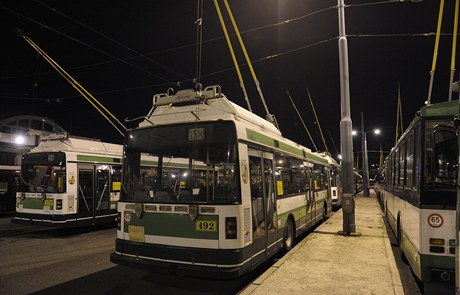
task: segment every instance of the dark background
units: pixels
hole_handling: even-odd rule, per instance
[[[194,87],[193,79],[197,76],[197,34],[196,25],[198,0],[152,1],[86,1],[28,1],[4,0],[0,5],[1,40],[0,53],[0,119],[18,115],[35,115],[47,117],[74,134],[116,143],[122,143],[122,136],[41,57],[15,32],[19,27],[119,119],[143,116],[150,110],[153,95],[173,86],[175,90]],[[286,93],[290,92],[319,149],[324,151],[307,94],[308,87],[329,149],[336,156],[340,151],[340,98],[337,0],[229,0],[230,4],[258,78],[270,111],[277,119],[284,136],[314,149]],[[380,147],[389,152],[395,141],[398,83],[400,84],[404,124],[406,128],[427,99],[439,5],[439,1],[405,2],[345,0],[349,56],[351,108],[354,129],[361,129],[361,111],[364,115],[365,131],[380,127],[382,134],[378,137],[368,133],[369,164],[378,163]],[[205,86],[219,84],[227,98],[242,106],[246,105],[212,0],[203,0],[203,38],[200,82]],[[447,101],[454,12],[454,1],[446,1],[432,102]],[[254,112],[264,117],[265,112],[236,38],[231,36]],[[223,3],[219,1],[229,32],[234,34]],[[354,140],[354,151],[361,152],[360,136]],[[135,123],[127,123],[127,127],[135,127]]]

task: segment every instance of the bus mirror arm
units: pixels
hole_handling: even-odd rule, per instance
[[[458,116],[454,118],[454,125],[456,128],[460,128],[460,116],[459,118]]]

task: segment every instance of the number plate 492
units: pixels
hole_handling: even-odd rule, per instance
[[[217,221],[207,220],[196,220],[195,225],[195,229],[196,231],[215,232],[217,231]]]

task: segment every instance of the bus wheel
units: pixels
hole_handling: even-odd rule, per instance
[[[327,211],[327,207],[326,202],[323,207],[322,218],[322,220],[326,220],[328,217]]]
[[[293,223],[291,218],[289,218],[286,223],[284,231],[283,246],[286,253],[290,251],[293,248],[295,236],[294,227]]]

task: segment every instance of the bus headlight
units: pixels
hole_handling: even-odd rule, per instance
[[[445,241],[444,239],[436,238],[431,238],[429,239],[430,247],[430,252],[435,253],[445,253],[444,244],[445,246]]]
[[[444,239],[434,238],[430,238],[429,241],[430,245],[443,246],[445,243]]]
[[[120,210],[117,214],[117,230],[121,230],[121,213]]]
[[[226,239],[237,239],[237,222],[236,217],[226,217],[225,221],[226,229]]]

